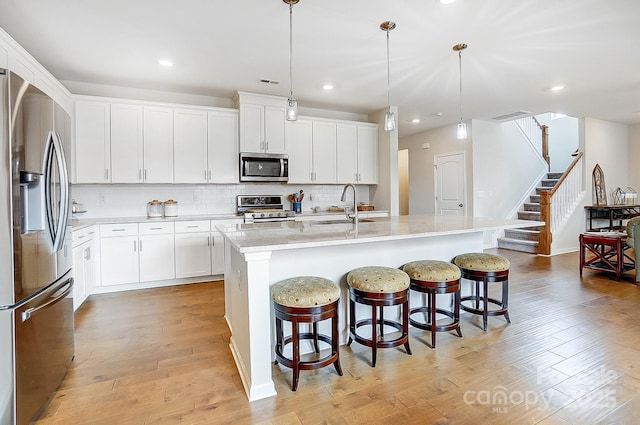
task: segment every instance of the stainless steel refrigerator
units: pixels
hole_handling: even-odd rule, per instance
[[[72,292],[73,286],[70,216],[70,190],[65,153],[70,137],[70,119],[68,114],[48,96],[15,74],[0,69],[0,383],[0,424],[28,424],[40,415],[62,381],[72,360],[74,351]]]

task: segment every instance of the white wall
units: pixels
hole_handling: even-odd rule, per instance
[[[236,195],[285,195],[303,190],[305,194],[303,202],[303,211],[310,212],[313,207],[319,206],[324,210],[333,205],[353,205],[350,191],[346,203],[340,202],[343,185],[304,185],[262,184],[250,183],[252,184],[208,185],[180,185],[176,184],[154,185],[133,184],[129,185],[72,185],[72,196],[77,202],[86,205],[87,213],[76,215],[80,219],[123,217],[146,217],[146,203],[154,199],[165,201],[171,199],[178,201],[178,212],[180,216],[211,214],[236,214]],[[369,201],[369,191],[367,185],[361,185],[357,188],[358,202]],[[293,209],[288,200],[285,204],[285,209]],[[380,209],[376,204],[376,209]]]
[[[629,154],[628,156],[629,184],[634,190],[640,194],[640,124],[629,126]]]
[[[591,193],[592,183],[592,173],[595,166],[598,163],[604,172],[607,198],[609,204],[613,204],[612,193],[618,186],[624,189],[630,185],[629,176],[629,161],[626,156],[630,153],[629,144],[629,126],[622,124],[605,121],[593,118],[585,118],[585,135],[584,146],[587,189]],[[592,198],[591,203],[595,203]]]
[[[434,156],[456,152],[465,152],[467,158],[472,158],[472,147],[473,128],[471,124],[467,122],[469,138],[465,140],[456,140],[456,125],[446,126],[404,137],[399,140],[399,149],[407,149],[409,160],[409,214],[435,214],[435,208]],[[471,194],[473,189],[472,172],[472,165],[469,159],[466,165],[465,175],[467,176],[466,187],[468,214],[472,214],[473,206]],[[422,148],[425,143],[429,144],[429,148]]]
[[[549,145],[550,167],[550,172],[565,172],[574,159],[571,155],[579,147],[579,122],[578,118],[570,117],[554,118],[552,113],[536,115],[536,119],[543,125],[548,125]]]

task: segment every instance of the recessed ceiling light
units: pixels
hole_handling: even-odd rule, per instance
[[[437,115],[435,116],[441,117],[445,114],[442,112],[438,112],[434,114]]]
[[[415,118],[410,121],[413,123],[418,123],[422,121],[418,118]]]
[[[440,3],[444,5],[446,5],[454,3],[457,0],[440,0]]]
[[[322,88],[324,89],[322,90],[333,90],[334,86],[331,84],[324,84]]]
[[[557,85],[552,87],[551,86],[551,91],[560,91],[564,89],[566,87],[563,85]]]
[[[171,67],[174,65],[172,60],[166,59],[160,59],[159,62],[160,65],[164,67]]]

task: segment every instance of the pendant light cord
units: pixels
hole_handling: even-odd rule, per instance
[[[463,115],[462,94],[462,58],[461,56],[462,50],[458,51],[459,57],[459,83],[460,103],[460,121],[461,123],[463,119]]]
[[[290,96],[292,99],[293,95],[293,88],[292,69],[292,57],[293,53],[292,46],[292,16],[293,4],[292,0],[289,1],[290,17],[290,69]]]
[[[389,29],[388,27],[386,31],[387,35],[387,75],[387,86],[388,90],[387,91],[388,105],[388,109],[390,112],[390,69],[389,48]]]

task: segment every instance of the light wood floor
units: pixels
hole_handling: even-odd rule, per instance
[[[76,314],[76,359],[60,390],[38,424],[311,424],[640,424],[640,287],[633,285],[635,272],[628,272],[620,282],[588,269],[580,280],[576,253],[547,258],[503,250],[493,250],[512,260],[510,287],[510,326],[502,317],[489,319],[489,331],[483,333],[475,316],[463,315],[461,340],[452,333],[438,333],[437,351],[427,347],[428,336],[418,329],[411,329],[412,357],[399,348],[380,350],[376,369],[369,366],[370,350],[355,343],[340,350],[344,376],[338,377],[332,366],[316,371],[302,371],[299,388],[295,393],[290,390],[291,370],[278,366],[273,367],[278,396],[248,404],[228,346],[229,334],[223,315],[223,282],[219,282],[92,296]]]

